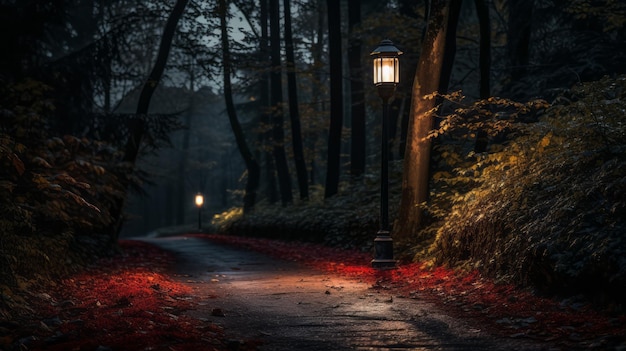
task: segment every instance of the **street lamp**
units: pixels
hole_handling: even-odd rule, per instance
[[[399,82],[399,61],[398,56],[403,53],[396,48],[392,42],[386,39],[381,41],[379,45],[370,55],[373,56],[373,83],[377,87],[379,96],[382,100],[383,115],[382,124],[381,165],[381,183],[380,206],[380,228],[374,241],[375,255],[372,261],[372,267],[382,269],[391,268],[395,267],[396,262],[393,258],[393,242],[390,234],[388,208],[388,112],[388,104],[389,100],[394,94],[396,87]]]
[[[201,193],[197,193],[195,197],[195,203],[198,208],[198,228],[201,232],[202,226],[202,222],[201,211],[204,201],[204,197]]]

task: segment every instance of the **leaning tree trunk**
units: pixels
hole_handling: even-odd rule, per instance
[[[400,88],[403,92],[398,115],[399,119],[399,133],[395,131],[393,135],[398,135],[397,149],[399,158],[403,160],[406,147],[407,133],[410,114],[410,108],[412,101],[409,89],[412,87],[419,56],[418,52],[411,53],[405,52],[402,59],[402,69],[400,73],[400,78],[402,83]],[[399,3],[399,12],[404,15],[412,19],[417,23],[422,17],[425,23],[428,16],[428,0],[424,0],[424,12],[423,17],[416,10],[415,4],[415,0],[401,0]],[[417,42],[421,42],[422,37],[413,39]],[[425,32],[425,26],[421,33],[423,38]]]
[[[431,140],[427,137],[433,126],[434,120],[432,111],[436,108],[437,102],[432,98],[427,98],[428,95],[439,91],[442,84],[442,73],[446,72],[444,66],[447,36],[456,34],[448,32],[451,8],[459,4],[461,0],[433,0],[431,4],[427,28],[422,46],[413,86],[411,109],[404,163],[404,168],[402,184],[402,195],[398,218],[393,228],[394,236],[404,240],[416,237],[423,222],[423,205],[427,201],[429,193],[429,172],[431,149]]]
[[[328,139],[327,162],[327,169],[325,187],[325,198],[329,198],[338,192],[340,169],[341,138],[343,119],[342,64],[341,41],[341,27],[340,2],[336,0],[327,0],[329,37],[330,89],[330,122]]]
[[[298,93],[296,77],[296,73],[294,49],[292,34],[290,4],[290,0],[284,0],[283,7],[284,5],[285,48],[286,56],[289,109],[291,125],[292,139],[292,145],[297,176],[300,198],[302,200],[308,199],[308,184],[306,163],[304,157],[303,143],[302,139],[300,118],[298,102]]]
[[[230,74],[231,72],[231,65],[226,18],[227,7],[224,0],[219,0],[219,9],[222,49],[224,90],[224,94],[228,117],[233,131],[238,148],[246,166],[247,172],[247,180],[243,202],[243,209],[244,213],[250,212],[254,207],[256,199],[256,192],[259,184],[260,174],[260,168],[252,153],[247,145],[243,131],[237,117],[232,95],[232,87]]]
[[[134,170],[142,139],[146,131],[146,123],[145,118],[147,114],[152,96],[159,83],[165,68],[171,47],[172,42],[178,22],[182,16],[188,0],[177,0],[171,13],[167,20],[160,44],[156,61],[150,74],[141,91],[136,112],[136,117],[132,119],[129,128],[129,137],[126,144],[123,161],[129,164]],[[111,211],[112,218],[115,222],[113,224],[112,239],[116,240],[122,228],[124,216],[123,211],[127,194],[126,196],[116,201]],[[130,177],[122,181],[125,193],[128,193],[130,182]]]

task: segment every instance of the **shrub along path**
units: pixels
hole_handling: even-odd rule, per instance
[[[79,275],[65,279],[53,288],[27,296],[36,317],[17,323],[7,322],[0,327],[0,349],[19,349],[19,345],[36,350],[215,350],[240,349],[281,350],[296,347],[300,350],[335,350],[368,348],[421,349],[498,349],[555,350],[588,349],[607,350],[626,347],[626,319],[624,315],[608,315],[595,311],[580,301],[543,299],[510,286],[495,284],[474,272],[461,275],[445,269],[423,270],[418,264],[402,265],[397,270],[380,272],[369,268],[370,253],[346,251],[306,244],[228,236],[196,234],[179,237],[121,242],[122,253]]]

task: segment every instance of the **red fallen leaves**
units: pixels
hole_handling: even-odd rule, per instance
[[[460,273],[441,267],[433,269],[423,269],[421,264],[400,265],[398,269],[386,271],[373,270],[370,266],[371,254],[356,251],[342,250],[311,244],[219,235],[197,235],[214,241],[230,244],[265,253],[283,259],[298,262],[317,269],[346,276],[355,277],[373,284],[373,288],[389,290],[400,296],[428,300],[447,310],[450,314],[473,319],[483,328],[500,335],[514,337],[525,337],[554,342],[568,348],[589,347],[603,349],[626,344],[626,314],[610,316],[587,305],[539,297],[528,291],[506,284],[498,284],[482,277],[478,272]]]
[[[111,259],[100,261],[97,266],[85,272],[62,281],[52,293],[47,306],[42,306],[57,323],[47,328],[52,334],[38,336],[39,341],[32,346],[32,350],[93,350],[97,349],[132,350],[224,350],[222,328],[213,324],[185,316],[181,312],[192,307],[190,287],[173,281],[163,272],[173,260],[172,256],[157,248],[141,242],[123,241],[119,243],[124,253]]]
[[[528,291],[506,284],[497,284],[490,280],[482,277],[475,271],[468,274],[459,274],[443,268],[438,268],[432,271],[424,271],[416,264],[410,264],[390,273],[386,280],[404,295],[427,299],[445,307],[449,312],[477,319],[486,327],[490,327],[491,331],[499,334],[517,337],[526,337],[559,342],[565,344],[596,344],[611,339],[615,342],[623,343],[626,339],[626,315],[612,316],[593,309],[590,305],[574,304],[537,296]]]
[[[181,311],[194,307],[189,287],[171,280],[163,273],[174,258],[159,249],[140,242],[122,241],[123,255],[102,262],[91,270],[61,282],[56,290],[50,293],[46,307],[51,322],[44,320],[48,333],[38,335],[39,341],[30,348],[34,350],[92,350],[96,349],[133,350],[227,350],[222,330],[215,325],[182,315]],[[397,270],[383,271],[373,270],[370,266],[371,255],[367,253],[330,248],[312,244],[218,235],[197,235],[203,238],[255,250],[283,259],[301,263],[323,271],[356,278],[371,283],[373,289],[384,289],[396,296],[429,300],[447,310],[450,314],[472,319],[474,324],[497,334],[513,337],[525,337],[554,342],[568,349],[587,347],[595,349],[608,349],[612,346],[623,344],[626,339],[626,316],[622,315],[609,317],[587,306],[569,304],[539,297],[510,285],[498,284],[483,278],[476,272],[460,274],[446,268],[424,269],[418,264],[400,265]]]

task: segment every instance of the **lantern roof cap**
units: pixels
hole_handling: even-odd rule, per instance
[[[401,55],[403,52],[398,49],[393,43],[390,39],[385,39],[380,42],[378,47],[372,51],[370,55],[381,55],[385,56],[391,54],[397,55]]]

